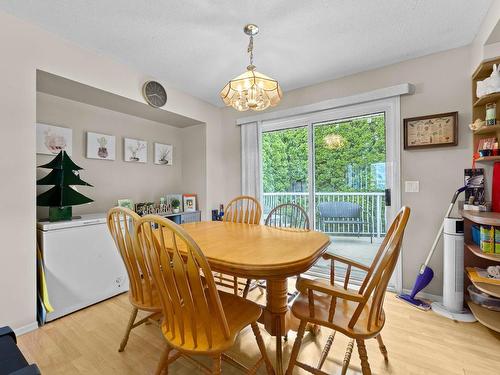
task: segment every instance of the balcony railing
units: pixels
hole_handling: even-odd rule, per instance
[[[369,224],[363,224],[359,230],[359,234],[363,236],[369,236],[380,237],[384,236],[386,232],[385,207],[384,192],[319,192],[314,194],[315,202],[315,229],[333,235],[358,235],[358,226],[357,224],[347,224],[343,223],[339,224],[325,223],[319,214],[317,207],[320,202],[347,202],[356,203],[362,207],[360,220]],[[294,203],[300,205],[309,213],[309,193],[303,193],[287,192],[285,193],[277,192],[275,193],[263,193],[263,204],[264,214],[266,214],[273,208],[280,204],[287,203]]]

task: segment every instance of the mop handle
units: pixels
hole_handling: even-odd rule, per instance
[[[436,248],[444,228],[444,220],[443,220],[440,227],[438,232],[435,238],[431,249],[423,265],[421,266],[420,273],[423,273],[424,270],[428,265],[431,259]],[[465,190],[467,186],[464,186],[456,191],[453,197],[445,216],[445,218],[448,218],[452,211],[459,194]]]

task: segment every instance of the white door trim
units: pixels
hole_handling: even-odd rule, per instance
[[[308,169],[310,206],[309,214],[312,219],[312,225],[314,225],[314,191],[315,187],[314,176],[314,150],[313,127],[318,124],[341,119],[376,113],[385,113],[386,140],[386,186],[391,189],[391,207],[387,209],[386,217],[389,224],[401,207],[401,153],[400,96],[396,95],[388,98],[355,104],[337,108],[332,108],[305,115],[304,113],[286,118],[277,118],[265,120],[260,120],[262,132],[307,126],[308,132],[308,149],[309,165]],[[391,289],[395,289],[398,293],[402,291],[402,255],[400,255],[391,282]],[[261,150],[258,155],[262,155]]]
[[[415,91],[415,86],[409,82],[397,85],[388,87],[353,95],[344,97],[331,99],[311,104],[299,106],[282,110],[278,110],[240,118],[236,120],[236,125],[241,125],[258,121],[268,121],[281,119],[285,119],[299,115],[304,115],[332,109],[390,98],[405,95],[412,95]]]

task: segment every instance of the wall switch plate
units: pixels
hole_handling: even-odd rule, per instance
[[[419,181],[405,181],[405,192],[410,193],[415,193],[419,192]]]

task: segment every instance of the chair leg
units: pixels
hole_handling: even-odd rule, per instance
[[[297,359],[306,327],[307,323],[305,320],[301,320],[298,331],[293,348],[291,354],[289,365],[286,371],[286,375],[292,375]]]
[[[260,351],[266,367],[267,373],[270,375],[275,374],[275,372],[271,362],[268,356],[259,328],[256,322],[253,322],[251,325],[258,347]]]
[[[242,297],[246,299],[248,295],[250,288],[252,280],[251,279],[247,279],[246,282],[243,292]]]
[[[133,307],[126,330],[125,334],[123,338],[118,351],[123,352],[127,344],[131,330],[134,324],[135,320],[137,316],[138,310],[136,307]]]
[[[342,368],[341,375],[345,375],[347,372],[349,365],[354,345],[354,339],[351,339],[348,344],[345,354]]]
[[[221,354],[219,354],[213,357],[212,375],[220,375],[221,373],[221,360],[222,362]]]
[[[233,282],[233,290],[235,295],[238,295],[238,278],[236,277],[234,277]]]
[[[358,349],[359,357],[361,361],[362,374],[365,375],[371,375],[371,370],[369,365],[366,347],[363,339],[356,339],[356,341]]]
[[[384,357],[384,360],[387,361],[388,361],[388,352],[380,334],[375,338],[377,339],[380,351]]]
[[[159,375],[163,373],[162,372],[164,369],[164,375],[168,375],[168,361],[171,348],[167,344],[167,347],[162,354],[162,355],[156,369],[155,374],[155,375]]]

